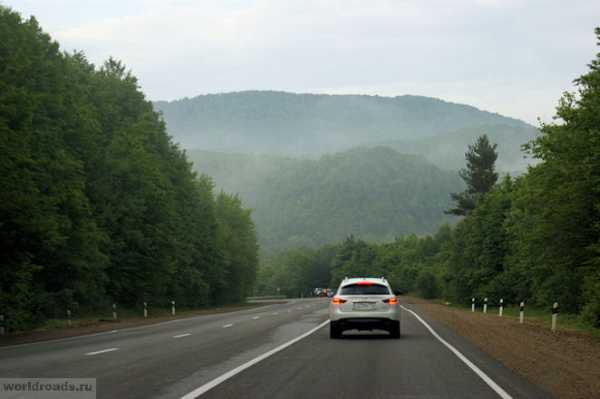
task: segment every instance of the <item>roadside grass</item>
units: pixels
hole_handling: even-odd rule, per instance
[[[600,338],[600,329],[592,326],[582,321],[579,315],[570,313],[559,313],[557,319],[557,330],[563,330],[583,332],[591,335],[596,338]],[[525,322],[539,325],[544,328],[550,329],[551,325],[552,315],[550,306],[546,308],[535,307],[526,305],[524,311],[524,320]],[[518,322],[519,314],[519,306],[510,305],[503,308],[503,316]],[[431,300],[431,301],[440,304],[452,307],[464,311],[471,312],[471,306],[462,304],[450,303],[441,299]],[[492,305],[488,304],[487,311],[487,315],[491,317],[499,317],[499,308],[496,304]],[[478,303],[475,310],[477,313],[483,314],[483,305]]]

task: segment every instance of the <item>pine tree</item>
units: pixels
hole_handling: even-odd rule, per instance
[[[469,146],[468,151],[465,155],[467,166],[458,173],[465,183],[467,187],[465,191],[461,193],[452,193],[451,196],[456,203],[456,207],[446,211],[445,213],[454,215],[465,216],[474,209],[479,198],[489,191],[494,185],[498,179],[498,175],[495,171],[495,162],[498,156],[496,150],[497,144],[492,145],[489,141],[488,137],[484,134],[478,138],[475,144]]]

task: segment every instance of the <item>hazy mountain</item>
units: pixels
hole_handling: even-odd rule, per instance
[[[189,156],[194,163],[194,168],[213,177],[218,188],[235,193],[239,193],[245,205],[253,209],[253,218],[256,223],[260,242],[263,247],[270,250],[298,246],[313,246],[340,240],[350,234],[371,240],[388,240],[407,233],[421,234],[434,232],[440,224],[451,219],[442,213],[450,206],[449,193],[462,190],[462,185],[456,173],[444,171],[419,156],[402,154],[385,147],[371,148],[357,148],[346,152],[323,156],[317,160],[304,160],[280,157],[242,154],[224,154],[199,151],[190,151]]]
[[[474,142],[475,138],[484,133],[488,135],[492,143],[498,144],[497,150],[499,155],[496,164],[498,170],[504,172],[519,173],[524,171],[528,164],[535,162],[520,150],[522,145],[533,138],[537,133],[536,129],[527,125],[521,126],[499,125],[483,125],[459,129],[443,135],[415,140],[397,140],[379,143],[377,145],[388,146],[402,153],[419,154],[438,166],[447,169],[456,170],[465,167],[465,159],[464,155],[468,146]]]
[[[535,135],[536,129],[521,121],[477,109],[471,106],[446,102],[438,99],[416,96],[385,97],[360,95],[330,95],[298,94],[268,91],[247,91],[243,92],[204,95],[170,102],[158,101],[154,105],[163,115],[171,135],[186,148],[218,151],[248,153],[268,153],[311,156],[345,150],[357,146],[389,144],[403,152],[422,154],[440,166],[453,168],[461,165],[467,144],[473,142],[475,137],[485,132],[498,142],[501,150],[500,160],[502,164],[521,159],[520,146]],[[509,165],[507,170],[517,169]]]

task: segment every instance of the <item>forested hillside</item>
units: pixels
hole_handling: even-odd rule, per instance
[[[480,110],[470,106],[451,103],[432,98],[413,96],[386,97],[372,96],[298,94],[279,92],[248,91],[244,92],[206,95],[169,102],[156,102],[153,106],[163,114],[170,134],[187,149],[209,150],[224,152],[300,155],[309,156],[342,151],[358,146],[374,146],[391,144],[401,152],[425,155],[431,161],[443,168],[457,168],[461,161],[463,147],[483,132],[496,140],[502,150],[499,166],[504,170],[511,171],[524,168],[520,146],[533,138],[537,130],[524,122]]]
[[[461,189],[462,185],[455,173],[443,171],[419,156],[402,154],[385,147],[359,148],[337,154],[324,156],[317,160],[304,160],[269,156],[191,152],[190,156],[195,168],[213,176],[219,188],[239,194],[246,204],[253,209],[261,245],[268,251],[299,246],[313,247],[343,239],[348,234],[375,241],[391,240],[400,235],[411,233],[423,234],[435,231],[439,225],[452,219],[443,215],[443,210],[450,206],[451,202],[448,194]]]
[[[543,125],[540,136],[528,145],[530,153],[539,159],[539,163],[517,178],[502,177],[490,188],[468,191],[454,197],[470,196],[474,203],[457,204],[467,216],[453,227],[442,226],[435,235],[423,237],[407,235],[389,243],[377,244],[350,237],[335,246],[293,251],[265,261],[261,267],[258,290],[272,293],[275,286],[290,294],[306,292],[318,284],[336,285],[344,275],[387,275],[395,287],[417,292],[428,298],[442,297],[454,302],[469,303],[472,297],[487,297],[493,305],[502,297],[507,305],[522,302],[548,309],[556,300],[562,311],[580,313],[582,320],[596,327],[600,326],[600,53],[589,66],[589,72],[577,79],[578,93],[566,93],[557,106],[558,123]],[[477,173],[461,173],[467,180],[477,177]],[[472,169],[481,166],[476,162],[469,162]],[[496,177],[492,167],[487,176]],[[595,31],[600,42],[600,27]]]
[[[165,126],[139,89],[135,77],[120,63],[111,59],[99,68],[89,63],[82,53],[64,54],[33,18],[25,21],[16,13],[0,5],[0,314],[5,315],[9,330],[29,329],[48,317],[63,316],[66,308],[77,306],[78,310],[108,309],[114,301],[120,306],[134,306],[146,301],[152,306],[166,306],[172,299],[182,306],[198,306],[242,300],[252,287],[257,261],[257,247],[253,222],[238,198],[226,194],[214,195],[211,181],[194,173],[185,155],[166,133]]]
[[[532,156],[522,151],[521,147],[537,135],[537,130],[528,126],[488,125],[463,128],[439,136],[414,140],[385,142],[380,144],[395,149],[400,153],[421,154],[428,160],[439,167],[450,170],[457,170],[464,166],[464,156],[465,148],[474,141],[476,137],[486,133],[490,140],[498,145],[498,158],[496,166],[499,171],[513,175],[517,175],[526,171],[528,165],[537,162]]]

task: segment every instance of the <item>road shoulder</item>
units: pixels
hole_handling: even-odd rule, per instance
[[[491,373],[498,373],[498,383],[502,382],[503,374],[501,369],[492,365],[503,365],[505,370],[510,369],[523,380],[531,383],[547,393],[545,397],[570,398],[592,399],[600,397],[600,344],[593,338],[575,332],[561,331],[554,333],[538,325],[525,323],[521,326],[515,318],[501,318],[494,314],[472,313],[468,311],[426,301],[416,298],[404,298],[403,302],[417,310],[422,317],[434,324],[449,342],[455,342],[469,353],[469,357],[486,367],[493,366]],[[527,392],[527,385],[520,384],[513,388]],[[490,358],[496,361],[490,362]]]

